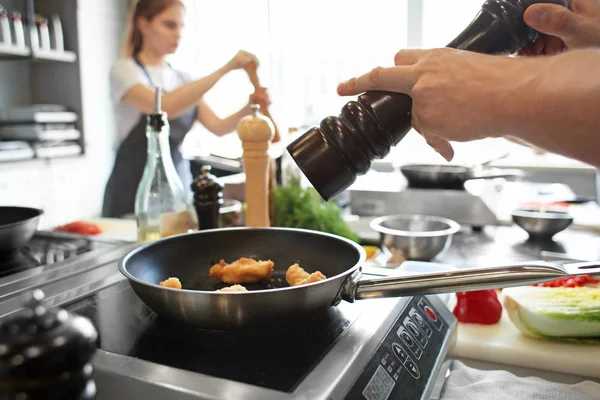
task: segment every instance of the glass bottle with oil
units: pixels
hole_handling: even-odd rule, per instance
[[[154,113],[147,116],[146,133],[148,145],[146,165],[136,193],[135,206],[138,234],[138,242],[149,242],[170,236],[190,232],[196,225],[195,212],[187,198],[186,192],[172,160],[169,141],[170,129],[167,114],[161,110],[161,90],[157,87],[156,92]]]

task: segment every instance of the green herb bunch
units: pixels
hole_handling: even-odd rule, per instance
[[[341,208],[335,203],[331,201],[325,202],[314,188],[303,188],[298,180],[292,180],[288,185],[275,187],[273,191],[274,217],[274,222],[275,226],[314,230],[334,234],[354,241],[358,243],[359,239],[351,230],[343,218]]]

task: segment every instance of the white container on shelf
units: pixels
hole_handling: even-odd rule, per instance
[[[1,36],[0,40],[3,45],[13,45],[11,29],[11,25],[9,17],[8,12],[4,7],[0,6],[0,32]]]
[[[21,48],[25,48],[26,46],[24,30],[24,26],[23,26],[21,14],[17,12],[13,12],[10,17],[12,24],[12,35],[13,43],[16,47]]]
[[[25,28],[26,36],[26,45],[33,51],[38,51],[40,48],[40,43],[39,32],[37,28],[37,24],[33,23],[34,24],[27,24]]]
[[[64,38],[61,20],[57,14],[52,16],[51,39],[51,48],[59,52],[64,52]]]
[[[47,52],[51,51],[51,43],[49,30],[48,25],[48,21],[42,17],[40,20],[36,21],[36,25],[39,36],[39,46],[40,50]]]

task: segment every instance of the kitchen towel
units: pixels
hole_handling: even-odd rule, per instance
[[[571,385],[556,383],[535,377],[519,377],[506,371],[486,371],[471,368],[458,361],[454,361],[452,370],[445,383],[441,398],[443,400],[479,400],[483,399],[504,400],[525,399],[548,400],[600,400],[600,384],[590,381],[586,381]]]

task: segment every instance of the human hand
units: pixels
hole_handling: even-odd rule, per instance
[[[266,88],[260,88],[252,94],[249,99],[249,104],[257,104],[263,109],[268,108],[268,107],[271,103],[269,95]]]
[[[542,33],[538,39],[519,54],[528,56],[556,54],[568,50],[600,46],[600,2],[596,0],[571,0],[569,9],[560,5],[544,3],[539,3],[528,7],[524,15],[525,24]]]
[[[243,50],[240,50],[227,64],[230,70],[240,69],[245,67],[248,63],[254,62],[258,67],[259,62],[256,56],[253,54]]]
[[[487,55],[447,48],[428,50],[402,50],[395,55],[395,66],[390,68],[379,67],[359,77],[350,80],[338,86],[338,94],[345,96],[356,95],[366,91],[379,90],[403,93],[409,95],[413,101],[412,119],[414,127],[436,151],[449,161],[453,158],[454,152],[449,141],[469,141],[490,137],[498,137],[508,133],[510,120],[507,116],[507,110],[527,104],[528,84],[535,81],[540,68],[531,65],[539,62],[538,60]]]

